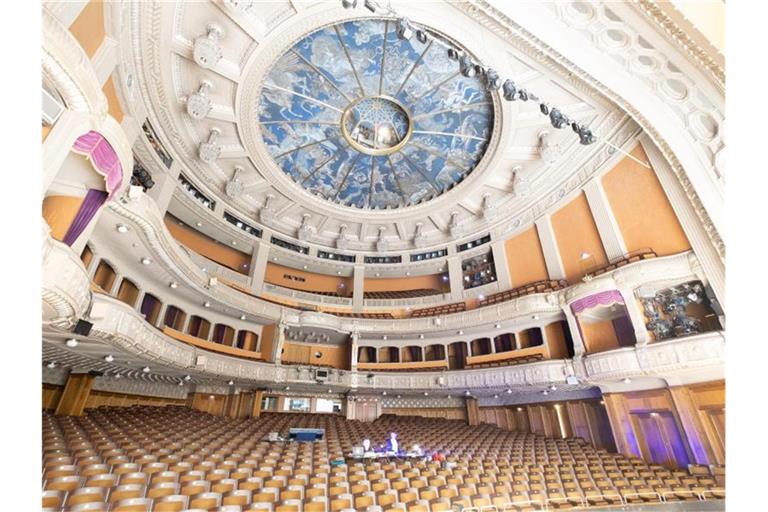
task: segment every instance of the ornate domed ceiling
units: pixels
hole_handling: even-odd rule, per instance
[[[309,192],[339,204],[360,208],[391,209],[421,203],[445,192],[463,180],[475,167],[485,153],[493,126],[493,99],[478,77],[466,78],[460,74],[458,64],[447,57],[446,47],[435,40],[399,39],[392,20],[366,19],[335,24],[313,32],[288,49],[273,66],[263,85],[258,114],[264,143],[279,167],[297,184]]]

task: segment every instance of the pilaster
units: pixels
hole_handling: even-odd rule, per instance
[[[550,279],[557,280],[566,278],[551,222],[551,216],[547,214],[536,220],[535,223],[549,277]]]
[[[596,224],[601,241],[609,261],[613,261],[621,257],[628,252],[618,225],[603,188],[601,180],[597,177],[589,181],[583,189],[594,220]]]

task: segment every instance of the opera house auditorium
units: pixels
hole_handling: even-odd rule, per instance
[[[496,512],[561,510],[698,511],[725,510],[725,311],[724,177],[725,61],[722,38],[699,19],[723,14],[724,3],[649,0],[512,2],[503,0],[211,0],[189,1],[42,1],[42,230],[32,230],[42,243],[41,418],[41,481],[34,477],[44,511]]]

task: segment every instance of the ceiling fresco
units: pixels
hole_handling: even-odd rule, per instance
[[[341,23],[318,30],[303,38],[277,60],[264,82],[257,114],[265,145],[279,167],[296,183],[310,193],[342,205],[370,209],[391,209],[418,204],[440,195],[462,181],[477,165],[485,154],[494,124],[493,99],[479,77],[466,78],[460,74],[458,63],[448,58],[446,47],[433,39],[440,36],[432,33],[430,41],[398,39],[394,21],[379,19],[367,19]]]

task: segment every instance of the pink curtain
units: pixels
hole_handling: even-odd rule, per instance
[[[123,177],[123,170],[118,157],[112,146],[109,143],[101,134],[95,131],[91,131],[79,137],[73,145],[73,152],[87,156],[97,172],[105,177],[106,187],[110,197],[120,187]]]
[[[624,304],[624,299],[618,290],[610,290],[595,294],[579,299],[571,304],[571,309],[574,314],[577,314],[586,309],[594,308],[599,305],[606,306],[617,304]]]

